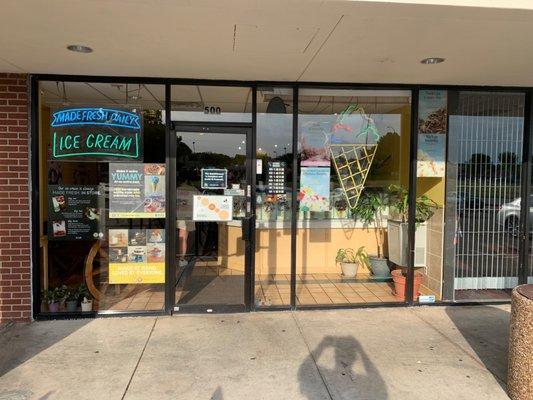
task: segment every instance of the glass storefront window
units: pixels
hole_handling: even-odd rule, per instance
[[[116,311],[162,310],[164,306],[165,270],[165,205],[166,201],[165,128],[161,117],[165,102],[164,86],[158,85],[42,81],[39,86],[40,94],[39,154],[40,216],[39,230],[41,251],[41,312]]]
[[[256,172],[256,236],[255,259],[255,307],[290,306],[291,258],[292,178],[293,164],[292,137],[293,125],[293,92],[291,88],[259,88],[257,92],[257,142],[256,155],[257,159]]]
[[[390,271],[393,267],[388,258],[390,251],[406,245],[398,235],[392,236],[388,223],[391,211],[392,193],[408,187],[411,91],[315,89],[302,89],[299,93],[298,137],[299,143],[297,251],[297,305],[352,304],[402,301],[400,292],[396,294]]]

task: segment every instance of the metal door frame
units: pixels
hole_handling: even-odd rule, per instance
[[[247,202],[246,218],[250,220],[251,228],[249,232],[249,240],[245,240],[244,291],[243,295],[244,305],[214,304],[191,305],[183,304],[177,305],[175,295],[176,282],[175,278],[177,269],[176,264],[176,251],[177,231],[176,227],[169,232],[168,239],[173,248],[167,259],[169,273],[168,288],[171,292],[169,300],[172,306],[170,311],[176,313],[223,312],[250,311],[253,306],[254,266],[255,232],[255,206],[256,200],[254,195],[255,191],[255,151],[255,147],[253,123],[210,122],[170,121],[169,129],[173,161],[170,166],[170,176],[172,181],[169,186],[170,220],[176,221],[177,215],[176,174],[177,170],[176,161],[177,154],[176,137],[176,132],[210,132],[218,134],[244,134],[246,138],[246,165],[245,163],[247,186],[246,192]]]

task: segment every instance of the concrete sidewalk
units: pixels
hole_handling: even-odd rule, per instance
[[[223,315],[202,315],[37,322],[32,324],[11,326],[0,334],[0,399],[196,399],[232,400],[273,399],[373,399],[506,399],[505,384],[509,313],[509,306],[480,306],[476,307],[445,307],[395,308],[294,312],[269,312]]]

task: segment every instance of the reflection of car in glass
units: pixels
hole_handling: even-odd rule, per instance
[[[456,201],[459,212],[464,211],[470,211],[482,209],[486,207],[485,202],[481,199],[477,197],[471,196],[467,196],[463,193],[458,193]]]
[[[520,218],[521,202],[521,198],[518,198],[510,202],[503,204],[498,212],[497,217],[498,224],[506,229],[507,232],[514,236],[518,236],[520,229]],[[530,206],[530,211],[529,215],[530,221],[533,216],[531,212],[532,210]],[[533,204],[533,196],[530,196],[530,204]]]

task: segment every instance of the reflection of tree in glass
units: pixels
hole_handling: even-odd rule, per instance
[[[513,181],[519,177],[519,167],[518,156],[513,152],[503,152],[498,155],[498,162],[497,169],[501,177],[505,177],[508,181]]]
[[[165,126],[162,122],[160,110],[145,110],[143,113],[143,132],[144,154],[144,163],[165,163]]]
[[[491,157],[489,155],[482,153],[473,153],[470,159],[466,166],[466,171],[467,175],[479,177],[483,177],[487,175],[493,174],[493,166]]]

